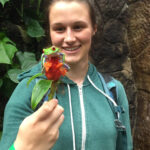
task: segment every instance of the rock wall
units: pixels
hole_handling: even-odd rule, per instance
[[[94,37],[93,42],[93,46],[91,54],[93,61],[97,67],[100,72],[104,72],[110,74],[122,82],[125,88],[130,105],[130,112],[131,124],[133,130],[133,128],[135,123],[136,107],[136,90],[133,78],[133,73],[131,67],[131,62],[129,56],[128,36],[127,31],[129,14],[128,16],[128,5],[126,1],[124,0],[95,0],[93,1],[91,0],[95,8],[97,16],[98,24],[98,31],[96,36]],[[134,135],[134,129],[133,131],[132,129],[133,133]]]
[[[134,144],[134,150],[150,150],[150,62],[149,64],[150,56],[150,0],[91,0],[95,8],[97,14],[98,26],[98,31],[97,35],[93,38],[93,46],[91,54],[93,61],[97,67],[99,71],[109,73],[122,82],[125,88],[128,98],[130,106],[130,113],[132,132]]]
[[[150,58],[150,0],[145,0],[133,1],[131,0],[127,3],[129,3],[129,14],[128,33],[130,57],[132,66],[132,71],[133,69],[135,83],[137,90],[137,111],[135,129],[134,142],[134,146],[136,150],[149,150],[150,148],[150,62],[149,64]]]

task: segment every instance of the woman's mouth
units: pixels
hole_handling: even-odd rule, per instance
[[[63,47],[63,50],[68,51],[74,51],[78,50],[81,46],[77,46],[75,47]]]

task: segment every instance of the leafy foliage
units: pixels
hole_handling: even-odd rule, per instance
[[[7,37],[5,35],[3,32],[0,32],[0,63],[11,64],[12,62],[12,58],[13,58],[15,53],[17,50],[17,49],[14,43]]]
[[[28,21],[27,34],[31,37],[39,37],[44,36],[44,32],[43,28],[42,28],[37,20],[31,19],[30,19],[29,23]]]
[[[9,1],[10,0],[0,0],[0,2],[4,8],[5,3]]]
[[[21,70],[24,71],[28,70],[30,68],[34,65],[37,64],[37,61],[35,57],[35,54],[31,52],[24,52],[24,53],[20,51],[19,52],[18,51],[16,55],[19,61],[21,66]]]
[[[45,32],[43,28],[45,24],[45,23],[43,19],[44,13],[43,8],[44,0],[0,0],[0,91],[3,91],[0,93],[1,99],[1,101],[5,101],[8,100],[18,82],[17,78],[18,74],[22,73],[30,68],[34,65],[38,63],[38,58],[39,60],[42,50],[42,48],[48,43],[43,42],[47,40],[45,40]],[[0,115],[2,115],[1,111],[0,110]],[[1,121],[0,124],[2,124]]]
[[[2,86],[3,82],[2,78],[1,80],[0,78],[0,88]]]
[[[0,138],[1,140],[2,133],[0,130]]]
[[[38,61],[35,59],[35,54],[30,52],[26,52],[22,53],[20,50],[18,53],[17,51],[16,57],[18,58],[20,66],[20,68],[17,67],[19,66],[17,66],[12,69],[8,70],[7,74],[8,76],[13,82],[18,83],[17,77],[18,75],[19,74],[29,69],[34,65],[37,64]]]
[[[33,110],[35,109],[37,105],[48,90],[50,89],[52,81],[50,80],[39,80],[39,82],[34,86],[33,90],[32,99],[31,97],[31,102],[32,106],[31,106]]]
[[[43,45],[45,44],[40,44],[45,35],[45,34],[44,30],[42,26],[44,22],[43,19],[43,11],[41,11],[43,2],[42,0],[10,0],[12,1],[6,0],[0,0],[0,4],[1,3],[3,7],[0,7],[0,20],[0,54],[0,87],[2,87],[7,83],[3,82],[7,80],[4,79],[7,78],[13,82],[18,83],[17,79],[17,75],[22,72],[25,71],[30,68],[38,62],[37,59],[40,55],[40,49],[41,51]]]

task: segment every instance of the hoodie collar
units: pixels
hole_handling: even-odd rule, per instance
[[[41,62],[38,63],[38,64],[34,66],[29,70],[18,75],[17,79],[19,80],[17,81],[20,81],[24,79],[25,78],[30,77],[36,74],[41,72],[42,68]],[[95,66],[89,62],[88,72],[87,73],[84,80],[83,85],[84,86],[89,85],[90,83],[88,79],[87,80],[87,75],[89,75],[92,81],[98,80],[96,78],[97,74],[97,70]],[[62,76],[60,80],[64,83],[68,84],[72,84],[76,85],[76,83],[71,80],[66,76],[63,77]],[[46,78],[43,74],[42,78]]]
[[[41,72],[42,68],[41,62],[39,62],[39,63],[32,67],[31,69],[24,72],[18,75],[17,79],[19,80],[17,81],[20,81],[24,79],[24,78],[31,77],[36,74]],[[46,78],[43,74],[42,78]]]
[[[84,80],[83,85],[84,86],[86,86],[90,84],[89,80],[87,79],[87,75],[89,75],[92,81],[95,81],[96,79],[97,71],[95,66],[89,62],[88,72],[87,73]],[[68,78],[69,77],[63,76],[65,77],[61,77],[61,81],[64,83],[69,84],[75,84],[73,85],[77,84]]]

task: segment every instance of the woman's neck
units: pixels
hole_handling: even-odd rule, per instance
[[[67,72],[67,77],[76,83],[76,84],[80,86],[84,81],[84,79],[87,73],[88,69],[88,62],[84,63],[82,63],[74,64],[70,65],[70,69],[68,73]]]

